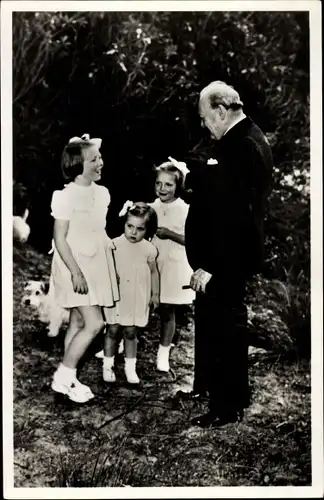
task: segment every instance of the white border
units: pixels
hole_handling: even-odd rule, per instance
[[[239,497],[262,498],[307,498],[322,497],[324,492],[323,479],[324,464],[323,459],[323,320],[322,298],[323,294],[322,264],[322,115],[321,18],[321,3],[317,1],[226,1],[85,1],[11,1],[3,0],[1,7],[1,140],[2,166],[2,255],[3,313],[2,326],[4,335],[3,350],[3,410],[4,480],[3,484],[4,498],[54,498],[158,498],[235,498]],[[311,115],[311,288],[312,304],[311,308],[312,342],[312,487],[248,487],[129,488],[13,488],[13,419],[12,326],[13,322],[12,301],[12,190],[8,188],[12,183],[12,88],[11,84],[12,66],[11,16],[13,11],[62,11],[215,11],[298,11],[310,11]]]

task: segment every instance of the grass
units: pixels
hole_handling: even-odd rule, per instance
[[[98,338],[90,350],[80,373],[80,380],[90,386],[96,395],[95,401],[81,407],[55,397],[50,388],[51,377],[62,356],[64,331],[54,340],[47,337],[43,326],[32,313],[20,304],[24,281],[48,276],[50,261],[28,247],[14,248],[14,479],[16,487],[187,486],[305,486],[311,484],[310,365],[306,362],[288,362],[275,352],[255,349],[250,353],[250,370],[253,400],[244,420],[236,425],[229,424],[222,430],[203,430],[190,426],[190,418],[206,410],[206,403],[180,402],[173,397],[179,388],[190,388],[193,374],[193,331],[190,311],[180,317],[180,341],[171,354],[171,374],[159,375],[155,369],[155,359],[158,343],[158,317],[153,317],[148,327],[143,333],[138,359],[138,371],[142,382],[139,388],[128,388],[123,372],[122,358],[118,358],[116,387],[109,387],[102,381],[100,360],[93,356],[103,337]]]

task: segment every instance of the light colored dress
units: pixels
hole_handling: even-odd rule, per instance
[[[108,324],[119,324],[125,326],[134,326],[143,327],[147,325],[149,316],[149,303],[151,295],[151,273],[149,263],[155,261],[157,254],[157,250],[152,243],[144,239],[136,243],[129,242],[124,234],[113,240],[116,248],[114,252],[117,273],[119,277],[119,281],[120,301],[116,303],[115,307],[104,309],[106,320]]]
[[[105,231],[107,210],[110,203],[110,195],[106,187],[93,183],[89,186],[80,186],[71,181],[62,191],[54,191],[51,204],[52,216],[56,219],[69,221],[69,227],[66,239],[71,249],[72,253],[86,280],[88,287],[88,294],[74,293],[70,272],[54,246],[51,276],[54,287],[55,298],[60,306],[67,308],[89,305],[112,306],[119,297],[117,280],[112,250],[112,242]]]
[[[188,262],[184,246],[169,239],[161,239],[156,236],[151,240],[158,250],[158,257],[157,262],[160,275],[160,302],[168,304],[191,304],[195,297],[195,292],[191,289],[182,290],[182,285],[189,285],[191,276],[193,272]],[[170,230],[179,234],[184,234],[185,227],[185,223],[189,209],[189,205],[179,198],[170,203],[163,203],[158,197],[150,206],[156,211],[158,219],[158,226],[167,228]]]

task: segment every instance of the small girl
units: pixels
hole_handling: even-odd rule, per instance
[[[105,318],[109,326],[105,337],[103,367],[103,380],[111,383],[116,381],[114,370],[114,359],[118,334],[123,327],[125,358],[125,374],[129,384],[138,384],[139,380],[136,370],[137,342],[137,331],[139,327],[145,327],[148,321],[150,305],[154,311],[159,305],[159,278],[156,261],[157,251],[154,245],[148,241],[155,234],[157,227],[157,217],[155,211],[149,206],[141,201],[128,208],[125,216],[124,233],[113,240],[115,247],[114,253],[119,283],[120,300],[114,307],[104,308]]]
[[[180,197],[183,188],[185,176],[188,171],[185,163],[177,161],[170,157],[169,161],[161,164],[156,170],[155,192],[158,197],[150,206],[156,211],[158,219],[158,230],[152,242],[158,250],[158,268],[160,275],[160,297],[161,337],[157,357],[157,370],[165,372],[169,372],[169,354],[176,327],[175,316],[175,306],[181,304],[191,304],[195,297],[195,292],[190,289],[183,289],[183,285],[188,285],[193,272],[187,260],[184,244],[185,244],[184,229],[189,207]]]
[[[110,202],[110,196],[106,187],[95,184],[100,179],[103,163],[100,152],[101,139],[91,139],[86,134],[81,138],[75,137],[70,140],[63,152],[61,165],[64,178],[69,182],[64,189],[53,193],[51,208],[54,219],[54,250],[51,273],[51,278],[57,303],[64,308],[70,309],[70,320],[65,340],[65,351],[63,360],[55,372],[51,386],[54,391],[67,395],[73,402],[84,403],[94,397],[90,388],[80,383],[76,376],[77,364],[94,338],[104,327],[102,307],[113,306],[119,298],[117,280],[112,252],[113,244],[105,232],[107,210]]]

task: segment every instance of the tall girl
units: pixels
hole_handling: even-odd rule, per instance
[[[77,380],[77,364],[94,338],[105,326],[101,307],[114,305],[119,298],[117,281],[112,252],[113,244],[105,232],[107,210],[110,202],[110,195],[106,188],[95,183],[100,180],[103,163],[100,151],[101,139],[90,139],[86,134],[82,138],[75,137],[71,139],[64,149],[61,163],[63,175],[68,182],[62,191],[54,191],[51,206],[54,219],[54,251],[51,274],[56,301],[63,307],[70,309],[70,321],[65,342],[65,352],[62,362],[54,374],[51,387],[55,391],[67,395],[72,401],[84,403],[94,397],[90,388]]]
[[[159,305],[159,278],[156,261],[157,251],[154,245],[148,241],[155,234],[157,227],[157,217],[155,211],[145,203],[140,202],[131,205],[126,211],[124,222],[124,232],[121,236],[114,239],[116,268],[119,280],[120,301],[113,307],[104,309],[106,320],[109,326],[105,337],[103,367],[103,379],[107,382],[115,382],[114,359],[119,331],[123,328],[125,356],[125,373],[128,383],[138,384],[139,380],[136,370],[137,344],[137,331],[139,327],[145,327],[148,321],[150,305],[154,310]]]
[[[160,300],[161,336],[157,356],[157,370],[165,372],[169,372],[169,355],[171,343],[176,330],[175,311],[176,306],[182,304],[191,304],[196,296],[192,289],[182,289],[183,285],[189,284],[192,272],[187,260],[184,244],[185,240],[184,233],[185,223],[189,207],[180,196],[183,189],[184,181],[187,170],[185,163],[177,161],[170,157],[170,161],[161,164],[156,170],[155,192],[158,198],[151,204],[158,216],[158,230],[152,242],[158,250],[158,268],[160,275]]]

